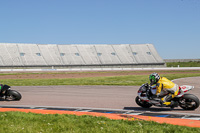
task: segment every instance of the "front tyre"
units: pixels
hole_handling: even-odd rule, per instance
[[[9,90],[7,91],[6,100],[8,100],[12,101],[16,100],[17,101],[21,99],[22,97],[20,93],[14,90]]]
[[[149,108],[153,105],[151,104],[150,104],[147,102],[140,99],[138,95],[135,99],[135,102],[140,106],[144,108]]]
[[[198,97],[194,96],[196,95],[190,94],[186,94],[181,98],[180,98],[179,102],[179,106],[182,108],[186,110],[194,110],[199,107],[199,101]]]

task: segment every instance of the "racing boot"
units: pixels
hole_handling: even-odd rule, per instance
[[[163,102],[162,105],[162,107],[169,107],[171,103],[172,102]]]

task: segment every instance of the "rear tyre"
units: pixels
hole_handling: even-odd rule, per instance
[[[135,99],[135,102],[140,106],[144,108],[150,108],[152,105],[147,102],[140,99],[138,95]]]
[[[8,90],[6,98],[6,100],[11,100],[9,101],[16,100],[17,101],[21,99],[22,97],[20,93],[14,90]]]
[[[198,97],[194,96],[196,95],[190,94],[185,94],[179,101],[179,106],[182,108],[186,110],[194,110],[199,107],[199,101]]]

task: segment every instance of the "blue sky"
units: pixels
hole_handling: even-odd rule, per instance
[[[0,43],[25,43],[48,44],[139,44],[150,43],[154,45],[160,55],[164,59],[196,59],[200,58],[200,0],[0,0]]]

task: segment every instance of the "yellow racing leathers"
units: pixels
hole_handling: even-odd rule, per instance
[[[177,84],[176,84],[164,77],[161,77],[157,83],[156,84],[156,89],[157,89],[156,93],[157,97],[161,98],[161,102],[166,105],[170,105],[171,103],[171,99],[172,99],[178,94],[179,88]]]

